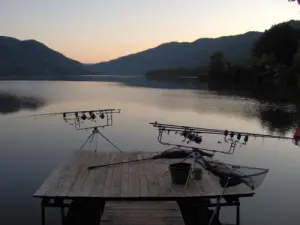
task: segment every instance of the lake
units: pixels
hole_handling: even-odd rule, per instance
[[[131,78],[133,82],[113,80],[91,80],[75,81],[0,81],[0,122],[1,126],[0,135],[0,176],[2,180],[0,187],[0,213],[1,223],[6,225],[15,224],[40,224],[40,209],[39,200],[32,197],[34,193],[57,165],[67,158],[82,145],[90,133],[86,131],[78,131],[64,122],[61,116],[37,117],[21,117],[27,115],[52,112],[112,108],[121,109],[121,113],[114,115],[113,126],[102,129],[105,135],[124,151],[161,151],[167,148],[157,142],[157,130],[148,123],[157,121],[163,123],[252,132],[269,133],[291,136],[298,117],[298,107],[292,103],[280,104],[234,94],[225,94],[208,90],[205,85],[195,88],[177,85],[170,85],[168,89],[163,84],[141,82]],[[298,203],[300,199],[299,191],[300,185],[300,148],[290,141],[271,139],[250,139],[246,146],[238,147],[232,156],[216,155],[216,157],[228,162],[250,166],[262,167],[271,169],[264,182],[258,189],[255,197],[241,200],[241,219],[243,225],[277,224],[299,224]],[[219,149],[228,149],[228,144],[218,144],[218,140],[223,138],[205,138],[201,147]],[[60,216],[59,211],[50,209],[47,213],[48,224],[58,224]],[[223,209],[220,217],[229,222],[234,222],[233,210]],[[101,139],[98,147],[111,151],[116,151]]]

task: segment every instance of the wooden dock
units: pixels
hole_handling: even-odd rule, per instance
[[[149,160],[132,163],[127,163],[90,170],[87,167],[98,165],[109,164],[119,162],[125,162],[129,160],[142,159],[153,156],[157,153],[146,153],[138,152],[122,154],[118,152],[95,153],[90,151],[77,151],[68,162],[63,164],[54,170],[50,176],[34,194],[34,197],[42,198],[42,223],[45,224],[45,207],[50,206],[62,208],[62,219],[64,222],[64,208],[70,208],[73,204],[67,202],[84,201],[90,203],[87,205],[92,205],[91,201],[96,202],[98,208],[101,212],[100,218],[104,219],[109,211],[109,201],[114,201],[114,205],[118,202],[133,201],[148,202],[152,201],[163,202],[173,202],[173,211],[180,215],[180,211],[178,205],[174,208],[174,203],[185,200],[207,200],[211,201],[218,198],[222,193],[223,189],[219,183],[218,178],[208,171],[204,170],[202,179],[190,181],[187,187],[179,185],[174,185],[171,181],[170,175],[167,171],[170,163],[181,161],[177,159],[163,159]],[[222,203],[222,206],[237,206],[237,214],[239,214],[239,198],[252,196],[255,193],[243,183],[238,186],[227,188],[223,197],[231,201]],[[172,214],[170,221],[164,224],[180,224],[180,219]],[[215,203],[211,203],[207,207],[214,207]],[[131,215],[127,213],[120,216]],[[101,224],[106,224],[102,219]],[[166,215],[159,218],[167,218]],[[163,224],[161,221],[155,224]],[[168,209],[164,205],[163,209]],[[140,222],[140,224],[149,224]],[[151,203],[153,208],[154,203]],[[118,216],[113,217],[118,218]]]
[[[176,202],[157,202],[151,201],[153,202],[108,202],[105,208],[104,214],[102,216],[100,224],[103,225],[161,225],[172,224],[181,225],[185,225],[179,208]]]

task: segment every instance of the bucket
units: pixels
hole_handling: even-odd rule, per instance
[[[182,185],[186,184],[187,178],[188,178],[191,167],[191,164],[189,163],[174,163],[169,165],[169,168],[171,175],[172,182],[175,184],[182,184]]]

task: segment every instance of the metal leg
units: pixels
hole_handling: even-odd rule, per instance
[[[191,168],[189,172],[188,178],[185,185],[185,189],[187,187],[190,180],[194,182],[195,184],[195,182],[192,176],[193,176],[193,172],[195,171],[196,165],[196,155],[195,155],[191,158],[193,158],[193,160]],[[193,151],[189,156],[184,159],[185,160],[190,156],[195,153]]]
[[[192,154],[193,156],[194,152],[192,152],[181,161],[179,162],[182,163],[186,160],[191,157]]]
[[[94,134],[94,130],[88,137],[81,147],[78,149],[80,150],[84,149],[83,148],[87,143],[90,139],[93,139],[95,132]]]
[[[95,134],[98,134],[103,138],[109,143],[116,149],[123,154],[125,153],[118,147],[113,143],[106,137],[98,130],[94,131],[97,133]]]
[[[45,211],[44,200],[42,200],[41,205],[41,224],[44,225],[45,225]]]
[[[194,180],[192,178],[192,174],[195,168],[195,159],[192,160],[194,160],[193,163],[192,167],[191,167],[189,172],[188,177],[185,184],[185,188],[188,186],[189,180]]]

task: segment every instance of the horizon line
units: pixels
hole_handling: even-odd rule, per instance
[[[62,51],[57,50],[48,45],[44,42],[40,41],[39,40],[30,38],[31,39],[21,39],[14,37],[2,35],[0,35],[0,38],[11,38],[20,41],[24,42],[29,41],[36,41],[44,45],[50,49],[57,52],[70,59],[81,63],[82,64],[91,64],[91,65],[95,64],[106,63],[122,58],[133,55],[138,54],[142,52],[150,50],[166,44],[177,43],[193,43],[202,39],[215,39],[227,37],[231,37],[235,36],[244,35],[248,33],[262,33],[267,30],[269,29],[276,24],[270,26],[270,28],[266,28],[264,31],[250,30],[242,33],[238,33],[225,35],[214,37],[210,37],[206,36],[195,39],[192,41],[171,41],[158,44],[155,45],[142,50],[123,55],[110,59],[104,61],[88,62],[80,61],[74,58],[67,56],[67,54]],[[284,21],[277,24],[285,23],[293,21],[300,21],[300,20],[296,20],[292,19],[293,20]]]

